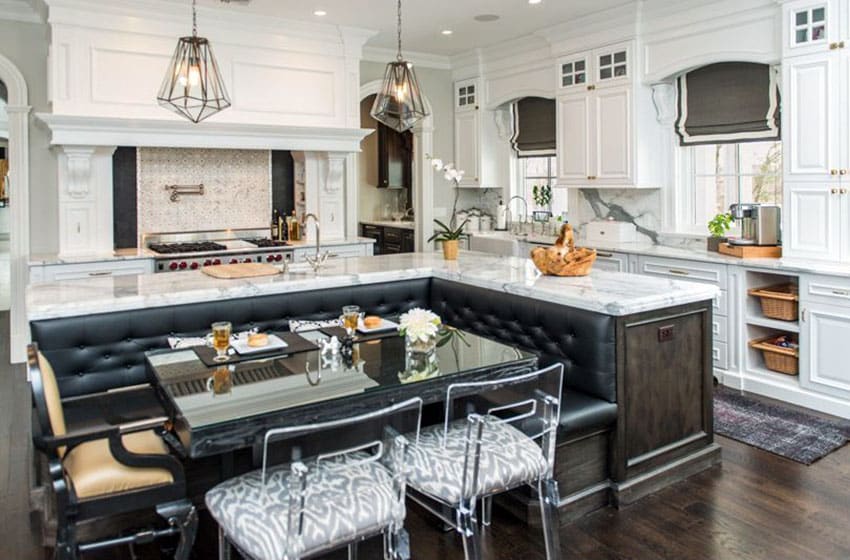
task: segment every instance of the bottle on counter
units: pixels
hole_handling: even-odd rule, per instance
[[[280,233],[279,224],[280,226],[279,219],[280,217],[277,209],[274,209],[271,220],[270,229],[270,239],[274,240],[278,239]]]
[[[503,200],[500,200],[496,212],[496,230],[503,231],[507,229],[507,206],[503,202]]]
[[[289,221],[289,239],[292,241],[301,241],[301,229],[300,224],[297,218],[296,211],[292,210],[292,215]]]
[[[278,221],[278,235],[276,239],[278,241],[287,241],[289,236],[288,235],[288,229],[285,221],[282,216],[278,215],[277,219]]]

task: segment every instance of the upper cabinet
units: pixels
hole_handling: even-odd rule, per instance
[[[655,156],[660,148],[660,126],[657,122],[649,88],[637,83],[632,78],[634,65],[632,43],[628,42],[565,57],[559,60],[557,67],[559,88],[557,101],[558,149],[558,185],[603,188],[660,188],[660,170]]]
[[[822,0],[813,2],[808,0],[786,3],[783,7],[784,30],[783,35],[783,53],[785,57],[805,55],[839,47],[842,33],[842,14],[839,0]]]
[[[465,172],[459,187],[470,188],[497,188],[503,186],[498,171],[498,144],[500,136],[496,124],[497,112],[484,109],[481,105],[481,92],[479,80],[472,79],[456,82],[454,88],[455,107],[454,132],[454,164],[457,169]]]

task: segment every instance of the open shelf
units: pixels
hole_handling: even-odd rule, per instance
[[[762,319],[765,321],[769,321],[780,324],[780,327],[774,327],[771,325],[759,325],[748,322],[745,328],[745,332],[747,343],[745,351],[745,369],[752,374],[761,375],[768,377],[774,380],[781,380],[791,385],[797,385],[798,381],[799,375],[789,375],[771,370],[766,367],[763,352],[750,346],[748,341],[764,338],[769,336],[787,334],[796,334],[799,330],[795,331],[787,328],[786,322],[782,321],[775,321],[768,319]],[[797,327],[795,323],[791,325]]]
[[[746,320],[747,324],[757,326],[764,327],[778,331],[784,331],[794,333],[799,333],[800,331],[799,323],[792,321],[786,321],[774,319],[762,316],[757,316],[747,315]]]

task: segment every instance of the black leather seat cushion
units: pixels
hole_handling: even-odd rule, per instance
[[[564,434],[571,434],[605,428],[612,425],[616,421],[617,415],[617,404],[591,396],[576,390],[566,390],[562,399],[559,426],[559,431]]]
[[[168,336],[203,336],[213,321],[231,321],[236,332],[256,328],[263,330],[286,329],[290,319],[330,319],[339,316],[344,305],[356,303],[368,314],[395,315],[416,307],[428,307],[430,279],[415,279],[398,282],[328,289],[290,294],[281,294],[231,300],[213,301],[170,307],[153,308],[31,322],[32,337],[54,368],[60,392],[64,398],[101,392],[115,388],[147,383],[144,353],[153,349],[168,348]]]
[[[556,362],[564,363],[565,370],[565,389],[576,389],[586,394],[612,403],[616,402],[616,363],[614,318],[603,314],[562,306],[543,301],[438,279],[433,279],[431,289],[431,308],[450,325],[510,344],[539,355],[543,366]]]

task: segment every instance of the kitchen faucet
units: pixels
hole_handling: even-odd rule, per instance
[[[306,214],[302,220],[302,228],[306,231],[308,219],[312,217],[315,225],[316,235],[316,252],[315,257],[306,256],[306,260],[316,273],[326,261],[329,256],[329,252],[321,253],[320,238],[320,225],[318,217],[312,213]]]
[[[528,214],[528,205],[526,199],[518,195],[515,195],[509,199],[507,206],[507,213],[508,217],[507,222],[507,227],[509,231],[513,229],[513,217],[510,209],[512,201],[516,199],[522,202],[524,207],[522,222],[519,224],[523,224],[526,222]],[[521,232],[522,225],[520,225],[520,234]]]

